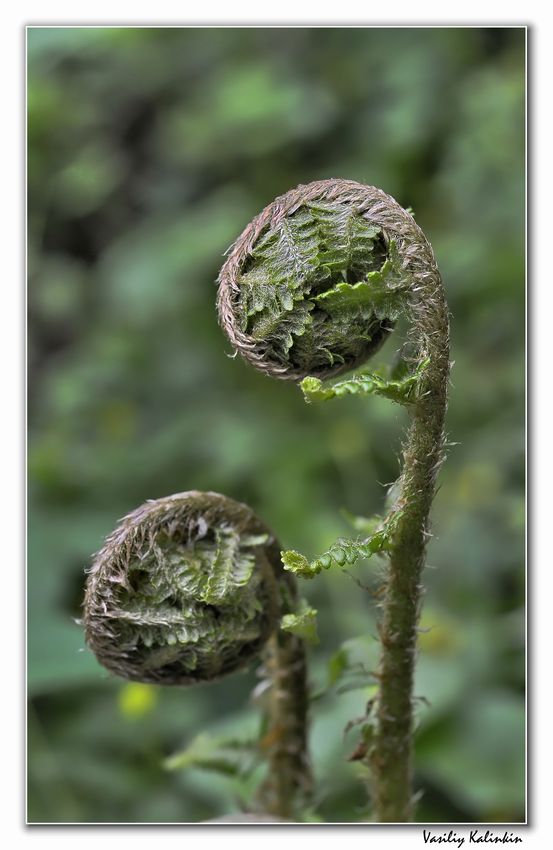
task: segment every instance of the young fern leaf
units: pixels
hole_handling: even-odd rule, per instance
[[[296,635],[308,643],[313,645],[319,642],[317,631],[317,610],[308,605],[307,601],[303,600],[297,613],[291,613],[284,615],[281,621],[281,629]]]
[[[375,554],[390,550],[393,533],[400,516],[400,511],[391,514],[384,522],[379,518],[375,518],[375,522],[380,522],[380,527],[367,537],[356,539],[340,538],[327,550],[311,562],[304,556],[294,550],[281,551],[281,559],[285,569],[293,573],[299,577],[308,579],[313,578],[321,572],[334,567],[341,567],[354,564],[361,559],[367,559]]]
[[[299,383],[306,402],[323,401],[348,395],[367,395],[374,394],[382,396],[402,405],[408,405],[414,403],[423,372],[430,362],[427,357],[418,366],[414,372],[399,380],[388,380],[375,373],[360,374],[337,382],[327,387],[319,378],[308,376]]]

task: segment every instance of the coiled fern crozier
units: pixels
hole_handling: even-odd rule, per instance
[[[124,518],[96,556],[88,576],[84,605],[84,624],[87,643],[107,670],[129,680],[162,685],[188,685],[216,680],[248,665],[262,656],[270,683],[265,754],[269,764],[268,774],[258,797],[265,812],[285,818],[295,815],[297,802],[306,796],[310,782],[306,737],[307,696],[304,641],[281,626],[283,619],[294,620],[297,597],[294,577],[284,571],[279,557],[280,547],[270,529],[247,506],[216,493],[191,491],[147,502]]]
[[[391,491],[392,504],[385,518],[375,518],[372,532],[359,540],[341,540],[313,562],[294,551],[281,553],[286,569],[308,578],[324,569],[378,553],[386,554],[387,566],[379,629],[381,645],[375,730],[367,739],[365,760],[371,771],[371,792],[377,821],[406,822],[412,818],[413,681],[422,589],[421,578],[429,530],[428,521],[438,470],[444,458],[444,427],[449,369],[449,320],[442,282],[430,245],[411,215],[380,189],[341,179],[331,179],[300,186],[273,201],[247,227],[233,245],[219,276],[218,307],[220,321],[235,349],[257,369],[280,379],[299,381],[308,402],[347,395],[377,393],[406,406],[411,420],[403,448],[403,463],[399,479]],[[409,319],[408,354],[396,375],[385,376],[367,373],[328,385],[322,381],[357,367],[376,353],[391,332],[400,313]]]

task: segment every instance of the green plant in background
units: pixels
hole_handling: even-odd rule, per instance
[[[303,403],[302,394],[230,357],[213,310],[214,284],[224,252],[253,215],[288,187],[338,174],[386,188],[404,206],[411,203],[437,254],[453,316],[452,355],[456,365],[446,427],[457,443],[441,473],[429,544],[414,693],[431,703],[415,702],[415,787],[422,792],[414,813],[418,822],[509,823],[524,821],[525,624],[524,549],[524,144],[525,34],[522,28],[237,28],[35,28],[28,30],[29,325],[28,550],[28,816],[31,822],[197,822],[224,815],[252,800],[262,767],[245,777],[252,750],[224,747],[225,777],[211,770],[207,750],[223,741],[255,742],[265,694],[255,691],[255,669],[245,670],[201,687],[166,687],[126,681],[103,672],[73,621],[82,616],[83,567],[120,517],[146,500],[184,489],[215,490],[255,507],[287,549],[298,549],[310,564],[342,537],[366,540],[379,526],[356,517],[348,532],[351,513],[385,514],[384,487],[395,478],[408,409],[376,393],[366,405],[356,396],[357,374],[321,383],[325,395],[333,385],[341,403]],[[304,590],[318,611],[320,643],[309,651],[309,677],[314,697],[309,734],[314,780],[313,811],[325,822],[356,822],[369,817],[363,762],[346,760],[376,714],[363,711],[375,692],[379,649],[376,601],[356,583],[379,590],[381,556],[369,561],[322,571]],[[368,366],[372,382],[410,379],[401,366],[387,374],[405,320],[400,314],[392,338]],[[177,753],[189,769],[163,769]],[[340,735],[352,717],[364,720]]]
[[[275,377],[301,381],[306,398],[332,398],[345,392],[382,394],[408,407],[411,422],[403,449],[403,466],[387,516],[375,522],[375,531],[363,540],[341,540],[312,563],[295,551],[282,552],[284,568],[307,579],[335,564],[340,566],[377,553],[387,553],[379,629],[381,647],[374,729],[368,722],[364,730],[367,762],[371,769],[375,818],[381,822],[406,822],[412,819],[413,680],[422,588],[420,583],[429,531],[428,520],[438,471],[444,456],[444,427],[449,369],[449,320],[441,278],[430,246],[412,216],[381,190],[346,180],[332,179],[301,186],[276,199],[248,226],[234,244],[219,276],[219,318],[234,346],[252,365]],[[400,381],[369,375],[324,388],[318,375],[326,377],[357,365],[377,350],[401,312],[409,319],[407,376]]]
[[[267,777],[258,793],[258,804],[269,814],[284,818],[297,816],[300,800],[305,802],[310,784],[310,770],[307,752],[307,692],[304,641],[295,635],[297,625],[305,631],[306,610],[299,612],[294,579],[281,569],[278,542],[248,507],[216,493],[191,491],[148,502],[124,518],[95,558],[88,577],[84,606],[85,639],[102,665],[115,674],[132,681],[166,685],[187,685],[212,681],[242,668],[263,655],[269,687],[267,722],[263,731],[264,755],[268,763]],[[189,762],[224,771],[228,763],[228,752],[255,751],[256,744],[232,741],[217,742],[201,735],[185,754],[168,759],[168,768],[183,768]],[[286,628],[280,630],[280,619],[284,619]]]

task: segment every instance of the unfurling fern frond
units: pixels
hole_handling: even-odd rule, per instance
[[[277,377],[298,380],[309,374],[326,377],[354,367],[375,353],[384,342],[406,302],[407,293],[406,274],[395,244],[382,227],[367,219],[364,197],[353,191],[337,196],[333,184],[345,181],[325,181],[292,191],[271,204],[248,227],[232,248],[228,259],[221,271],[218,304],[220,320],[237,350],[259,369]]]
[[[187,684],[219,677],[242,667],[255,657],[277,627],[281,613],[279,584],[282,575],[278,561],[278,547],[270,531],[259,521],[248,507],[218,494],[193,492],[179,494],[147,503],[128,515],[110,536],[95,559],[88,578],[84,614],[87,641],[101,663],[114,673],[135,681],[164,684]]]
[[[84,606],[85,639],[100,663],[112,672],[130,680],[163,685],[187,685],[214,680],[261,660],[270,685],[265,717],[273,744],[262,752],[268,763],[267,777],[257,797],[267,812],[286,817],[293,815],[310,790],[310,766],[307,751],[307,688],[304,638],[298,629],[281,630],[281,620],[298,609],[295,579],[282,569],[279,555],[280,547],[270,530],[249,507],[217,493],[191,491],[148,502],[124,518],[96,556],[88,577]],[[236,746],[215,745],[200,737],[188,751],[166,763],[174,769],[192,764],[229,773],[242,769]],[[303,625],[306,639],[310,637],[307,620]]]

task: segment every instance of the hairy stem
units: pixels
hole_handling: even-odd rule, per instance
[[[413,684],[416,654],[417,630],[422,597],[421,574],[424,566],[429,514],[435,488],[436,475],[443,459],[444,423],[447,401],[447,384],[449,368],[448,315],[439,274],[432,261],[429,274],[419,279],[419,287],[413,309],[412,337],[428,356],[429,364],[422,378],[419,399],[412,412],[412,421],[403,450],[404,463],[401,478],[401,492],[395,506],[400,512],[390,555],[382,619],[379,627],[381,642],[377,731],[374,745],[369,756],[373,779],[373,801],[378,822],[409,822],[413,815],[412,770],[413,728]]]
[[[304,640],[289,632],[276,627],[266,644],[262,654],[263,664],[262,673],[268,685],[268,699],[265,710],[267,725],[266,731],[260,743],[268,765],[266,778],[257,792],[257,802],[263,812],[285,819],[296,819],[311,790],[311,772],[308,751],[308,693],[306,647]],[[280,599],[280,615],[288,613],[297,608],[298,598],[296,580],[288,574],[280,574],[280,586],[268,560],[264,558],[261,567],[272,582]]]
[[[266,750],[268,765],[268,776],[260,790],[259,796],[265,811],[283,818],[293,818],[298,814],[298,809],[307,798],[311,787],[311,776],[307,750],[307,713],[308,703],[305,642],[295,636],[279,630],[271,639],[265,652],[265,666],[271,682],[268,711],[268,730],[262,742]]]

